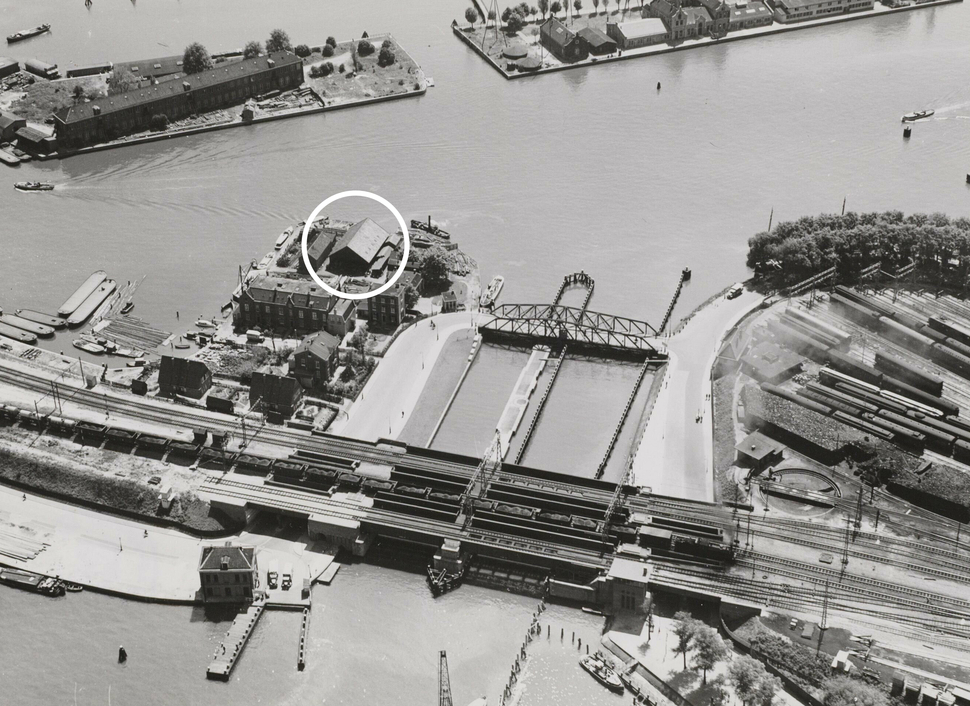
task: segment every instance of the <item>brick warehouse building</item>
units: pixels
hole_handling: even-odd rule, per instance
[[[210,70],[100,99],[66,107],[54,113],[55,128],[59,146],[69,148],[79,148],[148,129],[153,115],[165,115],[170,121],[244,102],[249,98],[275,90],[286,90],[298,87],[304,81],[302,60],[289,52],[275,52],[267,56],[222,64]]]
[[[357,316],[357,307],[352,300],[334,298],[313,282],[260,275],[249,281],[237,297],[237,305],[234,309],[234,324],[238,331],[256,327],[266,330],[291,331],[302,334],[323,330],[341,338],[354,328]]]

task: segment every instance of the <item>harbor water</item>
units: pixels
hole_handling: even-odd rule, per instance
[[[102,269],[119,282],[147,277],[135,296],[137,314],[165,331],[185,331],[200,314],[210,319],[229,299],[240,266],[266,253],[283,227],[304,218],[325,197],[346,189],[367,189],[388,198],[410,219],[433,215],[481,265],[483,282],[504,274],[503,302],[548,302],[566,273],[585,269],[598,281],[591,309],[656,322],[663,314],[684,265],[694,271],[673,320],[746,273],[744,261],[747,237],[766,227],[772,208],[775,222],[824,211],[892,209],[970,215],[970,84],[970,4],[950,5],[506,83],[452,35],[449,24],[462,16],[467,3],[332,0],[326,3],[241,0],[166,0],[150,3],[0,0],[3,34],[51,21],[53,32],[3,49],[6,55],[57,62],[60,67],[170,55],[199,39],[213,52],[235,49],[281,25],[298,44],[391,31],[437,83],[424,97],[7,169],[0,199],[0,307],[53,312],[90,272]],[[101,704],[141,704],[358,703],[415,704],[434,702],[437,650],[447,649],[457,704],[485,694],[496,703],[535,604],[532,599],[469,586],[433,601],[420,574],[364,564],[343,568],[331,588],[315,588],[308,670],[296,673],[297,615],[267,614],[228,684],[207,683],[203,671],[229,622],[209,622],[198,610],[137,603],[85,593],[52,600],[8,589],[0,590],[0,696],[30,706],[73,702]],[[443,440],[474,453],[484,447],[526,357],[511,361],[503,393],[497,389],[467,439]],[[604,689],[553,696],[534,681],[525,684],[522,704],[616,702]],[[543,662],[541,680],[586,689],[592,681],[570,660]],[[933,119],[915,124],[911,140],[901,139],[900,115],[927,106],[937,110]],[[18,180],[56,181],[52,193],[23,194],[10,187]],[[576,428],[549,426],[539,432],[576,437]],[[120,643],[129,651],[126,666],[114,661]],[[590,618],[564,608],[562,621]]]

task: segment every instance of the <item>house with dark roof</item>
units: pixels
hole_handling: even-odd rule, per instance
[[[330,315],[338,300],[314,282],[307,280],[260,275],[246,282],[236,299],[236,305],[233,312],[235,329],[242,330],[257,328],[267,330],[302,334],[325,329],[336,335],[345,335],[349,323],[355,319],[355,310],[349,312],[344,309],[331,319]]]
[[[363,275],[371,273],[373,264],[391,237],[389,233],[370,218],[366,218],[352,225],[333,247],[328,266],[329,271],[340,274],[357,275]]]
[[[57,150],[57,141],[55,137],[46,134],[32,127],[26,126],[18,129],[15,134],[18,148],[32,155],[47,155]]]
[[[356,325],[357,311],[356,301],[340,298],[327,314],[327,324],[324,330],[340,339],[341,339],[354,329]]]
[[[334,234],[318,228],[315,234],[312,230],[308,235],[308,240],[306,253],[314,272],[319,271],[324,264],[331,253],[337,238]],[[301,254],[298,263],[298,267],[301,272],[307,273],[306,264]],[[299,237],[303,237],[301,233]]]
[[[291,372],[305,389],[321,389],[332,377],[339,364],[339,347],[340,339],[326,332],[319,332],[306,336],[294,352]]]
[[[0,111],[0,141],[5,142],[13,141],[18,130],[27,127],[26,119],[13,114]]]
[[[449,290],[442,295],[442,304],[441,313],[451,313],[457,311],[457,297],[454,291]]]
[[[737,465],[749,467],[756,476],[768,468],[781,462],[783,458],[784,445],[775,441],[756,430],[735,446]]]
[[[275,90],[283,91],[298,87],[303,81],[302,59],[289,52],[275,52],[264,56],[221,64],[210,70],[183,76],[178,80],[165,81],[92,101],[77,103],[58,110],[53,114],[56,133],[60,146],[72,149],[107,141],[148,129],[154,116],[163,115],[170,121],[232,105],[242,104],[248,99]]]
[[[280,375],[270,372],[254,372],[251,379],[250,392],[250,402],[251,406],[259,405],[259,409],[266,414],[269,420],[278,423],[292,416],[296,412],[303,394],[303,389],[295,378]]]
[[[561,61],[567,63],[579,61],[588,58],[589,51],[583,39],[567,28],[564,24],[554,17],[550,17],[540,26],[540,40],[543,46]]]
[[[170,397],[178,395],[200,400],[212,385],[212,373],[203,361],[163,355],[160,364],[158,380],[160,395]]]
[[[245,603],[253,600],[257,582],[258,569],[255,548],[246,546],[238,546],[228,542],[221,546],[206,546],[202,548],[198,569],[200,577],[203,601],[207,603]]]
[[[615,40],[597,28],[593,27],[586,27],[579,30],[577,34],[585,43],[590,54],[601,56],[611,54],[617,52],[617,44]]]

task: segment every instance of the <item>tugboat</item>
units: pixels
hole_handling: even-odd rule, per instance
[[[19,569],[0,568],[0,582],[15,587],[40,593],[47,596],[56,597],[64,595],[65,587],[59,580]]]
[[[134,307],[134,303],[130,301],[124,305],[120,311],[120,315],[126,315],[132,311]]]
[[[43,182],[30,181],[32,182],[18,182],[14,184],[16,190],[23,191],[51,191],[55,188],[54,184]]]
[[[50,24],[44,24],[29,30],[23,30],[7,36],[7,43],[14,43],[25,40],[43,33],[50,31]]]
[[[905,114],[902,117],[902,122],[912,122],[931,117],[935,114],[935,110],[923,110]]]
[[[583,657],[580,661],[580,665],[599,682],[612,691],[621,693],[625,690],[622,682],[616,672],[612,669],[597,655],[588,655]]]

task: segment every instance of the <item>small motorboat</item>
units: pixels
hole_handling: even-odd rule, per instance
[[[44,182],[30,181],[28,182],[19,182],[15,183],[15,189],[22,191],[51,191],[55,188],[54,184]]]
[[[195,322],[195,325],[201,328],[216,328],[216,324],[210,320],[206,320],[201,318]]]
[[[105,348],[98,344],[87,340],[77,339],[71,342],[73,346],[79,349],[92,354],[99,355],[105,353]]]
[[[902,116],[902,122],[913,122],[933,116],[936,112],[933,110],[923,110],[909,113]]]
[[[611,690],[620,693],[624,692],[624,686],[616,672],[612,669],[601,659],[595,655],[586,655],[580,661],[580,665],[599,682]]]
[[[133,310],[134,306],[133,302],[129,301],[124,305],[120,311],[120,314],[125,315],[129,313]]]
[[[50,24],[43,24],[32,29],[19,31],[11,35],[7,35],[7,43],[14,43],[28,39],[46,32],[50,31]]]
[[[83,591],[83,586],[79,584],[68,582],[63,582],[64,589],[68,592],[79,592]]]

